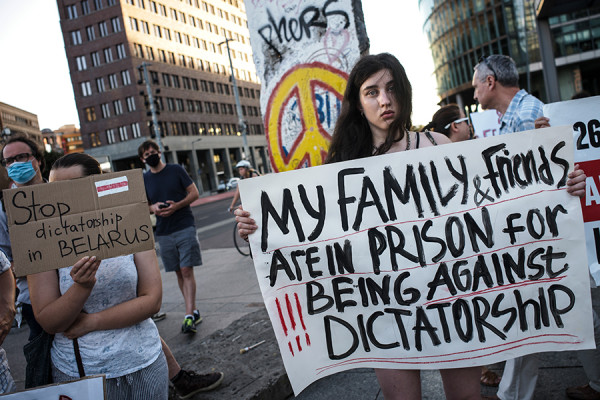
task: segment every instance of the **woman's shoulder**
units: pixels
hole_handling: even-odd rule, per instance
[[[450,143],[452,143],[450,139],[446,136],[443,134],[433,131],[428,130],[428,131],[419,132],[418,134],[420,134],[422,139],[426,140],[428,144],[433,145],[432,140],[432,138],[435,143],[435,145],[440,145]]]

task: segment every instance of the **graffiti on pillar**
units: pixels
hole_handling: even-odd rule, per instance
[[[338,117],[349,71],[368,46],[364,28],[360,0],[251,0],[246,2],[246,8],[255,64],[263,85],[261,93],[261,109],[264,120],[272,168],[277,172],[322,164]]]

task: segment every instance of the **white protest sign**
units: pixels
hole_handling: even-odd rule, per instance
[[[545,105],[543,109],[544,116],[548,117],[552,126],[568,125],[573,128],[573,137],[575,148],[574,160],[583,169],[587,176],[586,185],[586,195],[581,201],[586,239],[589,267],[596,284],[600,285],[600,96],[554,103]]]
[[[573,155],[570,129],[564,127],[506,135],[362,159],[253,178],[239,183],[243,204],[260,227],[250,238],[257,276],[290,381],[296,394],[315,380],[343,370],[364,367],[411,369],[433,369],[484,365],[530,353],[591,348],[594,344],[587,267],[580,256],[584,249],[580,202],[564,190]]]
[[[104,375],[85,377],[80,380],[61,384],[54,384],[0,396],[7,400],[37,400],[41,399],[54,400],[105,400],[105,379]]]
[[[503,115],[493,109],[486,110],[486,111],[470,113],[470,116],[474,131],[475,135],[482,138],[499,135],[500,125],[501,127],[500,121]]]

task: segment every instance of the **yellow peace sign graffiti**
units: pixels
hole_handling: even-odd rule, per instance
[[[330,140],[330,136],[320,123],[315,105],[315,87],[320,87],[331,92],[341,100],[346,86],[347,74],[330,66],[317,62],[308,64],[301,64],[291,69],[284,75],[271,94],[267,107],[266,122],[266,132],[272,166],[275,172],[279,172],[298,168],[306,163],[310,166],[321,165],[327,152]],[[295,95],[297,99],[298,107],[302,128],[290,149],[286,149],[283,144],[282,132],[284,128],[282,121],[287,104]]]

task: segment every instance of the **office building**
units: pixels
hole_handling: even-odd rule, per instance
[[[502,54],[511,56],[517,64],[520,74],[520,86],[545,102],[567,100],[576,92],[586,90],[592,94],[600,94],[600,4],[597,0],[583,1],[503,0],[417,0],[424,19],[423,29],[428,37],[434,62],[439,95],[443,104],[454,102],[467,107],[474,106],[473,91],[471,83],[474,67],[483,55]],[[553,53],[553,57],[547,56],[546,62],[551,59],[555,66],[556,95],[549,93],[544,75],[552,72],[550,68],[543,68],[538,21],[543,16],[549,27],[547,37],[550,44],[544,51]]]
[[[267,168],[266,143],[259,106],[260,88],[253,64],[243,0],[57,0],[62,30],[81,128],[81,136],[86,153],[99,158],[109,158],[115,171],[142,166],[137,155],[137,146],[152,136],[154,130],[146,84],[142,72],[142,63],[147,63],[148,79],[158,112],[158,123],[167,161],[182,164],[198,184],[200,191],[215,190],[219,181],[233,176],[232,166],[245,155],[263,173]],[[243,142],[238,122],[225,37],[230,39],[231,57],[239,90],[243,118],[247,124],[250,154],[243,155]]]

